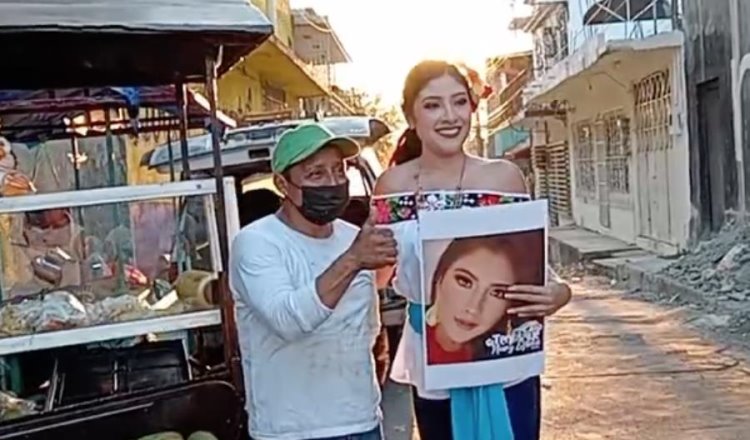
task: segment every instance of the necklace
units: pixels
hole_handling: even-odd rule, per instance
[[[415,177],[417,185],[415,196],[415,201],[417,205],[417,208],[424,206],[425,196],[421,181],[422,167],[421,159],[420,159]],[[464,154],[460,173],[455,190],[457,194],[455,199],[460,205],[462,198],[462,187],[467,161],[467,156]]]

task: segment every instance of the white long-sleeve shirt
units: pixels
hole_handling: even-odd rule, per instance
[[[229,273],[231,289],[233,293],[245,384],[251,437],[259,440],[272,439],[292,440],[333,437],[370,431],[380,424],[380,392],[376,380],[372,349],[379,327],[377,311],[377,296],[373,273],[365,270],[357,275],[335,309],[328,308],[321,301],[316,289],[316,279],[350,246],[358,231],[357,227],[342,221],[334,221],[334,232],[329,238],[320,239],[310,237],[291,229],[272,214],[242,229],[232,244]]]

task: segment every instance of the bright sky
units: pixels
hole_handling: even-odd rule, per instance
[[[483,73],[485,58],[530,48],[530,39],[522,34],[507,30],[512,16],[529,14],[529,10],[522,0],[391,0],[291,0],[292,8],[313,7],[318,14],[328,16],[332,26],[352,58],[352,63],[337,67],[337,82],[344,87],[357,87],[373,94],[380,94],[387,103],[398,104],[405,76],[413,65],[427,57],[464,62]]]

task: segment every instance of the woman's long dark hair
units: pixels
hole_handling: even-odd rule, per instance
[[[470,88],[468,82],[457,66],[444,61],[427,60],[419,63],[411,69],[405,81],[402,100],[402,110],[407,119],[412,119],[415,100],[420,91],[431,81],[445,75],[449,75],[461,83],[469,92]],[[390,166],[398,165],[417,158],[422,155],[422,143],[414,129],[408,128],[399,139],[395,150],[390,160]],[[472,100],[472,110],[476,109],[477,103]]]

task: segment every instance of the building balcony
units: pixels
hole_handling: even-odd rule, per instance
[[[515,17],[510,24],[510,29],[531,34],[534,42],[533,56],[534,76],[542,74],[564,58],[568,53],[569,16],[568,11],[569,7],[567,1],[547,0],[549,1],[531,0],[528,4],[534,5],[531,15],[523,17]]]
[[[327,17],[319,15],[311,8],[297,9],[292,10],[294,26],[294,50],[306,63],[317,65],[326,65],[348,63],[351,59],[343,44],[329,22]]]
[[[523,92],[525,87],[532,78],[532,71],[527,69],[519,74],[504,88],[498,92],[491,95],[487,102],[489,118],[488,123],[488,127],[495,127],[511,119],[520,112],[523,106]]]
[[[526,116],[536,114],[538,109],[541,113],[564,115],[567,109],[568,93],[576,87],[585,87],[587,75],[593,72],[614,71],[617,65],[632,66],[631,73],[640,70],[643,75],[647,75],[649,68],[643,58],[648,54],[655,54],[662,57],[670,56],[684,45],[684,37],[680,31],[664,32],[641,39],[608,39],[604,33],[597,34],[595,37],[585,40],[584,44],[540,77],[534,78],[523,91],[523,100]]]
[[[308,63],[304,63],[307,71],[313,79],[323,86],[324,88],[329,89],[335,87],[335,76],[333,71],[334,67],[327,65],[320,65]]]
[[[525,32],[533,32],[547,20],[551,14],[560,9],[564,9],[568,7],[568,0],[526,0],[524,3],[533,7],[531,15],[513,18],[508,29]]]
[[[619,0],[613,1],[587,0],[583,2],[573,2],[568,5],[569,20],[567,25],[568,33],[563,43],[552,44],[548,41],[536,41],[535,44],[549,50],[535,51],[535,64],[534,79],[528,85],[524,93],[524,102],[528,103],[569,78],[588,68],[608,53],[626,50],[648,50],[682,45],[681,33],[673,29],[672,6],[665,0]]]
[[[606,40],[631,40],[648,38],[661,33],[670,32],[674,30],[672,18],[672,12],[679,14],[679,10],[673,10],[672,5],[666,0],[619,0],[615,1],[593,0],[586,0],[577,4],[569,4],[569,12],[570,20],[568,25],[570,46],[570,53],[585,45],[586,41],[600,34],[604,34]]]
[[[486,72],[485,77],[488,84],[498,93],[508,86],[511,81],[517,76],[530,68],[534,53],[530,50],[526,50],[492,57],[486,60]]]

